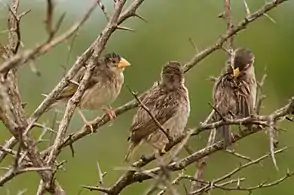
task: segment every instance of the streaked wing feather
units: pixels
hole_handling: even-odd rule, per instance
[[[249,116],[253,111],[253,102],[250,102],[251,99],[250,94],[250,90],[248,84],[246,82],[242,82],[241,84],[240,82],[240,87],[238,88],[237,99],[238,103],[238,107],[237,112],[238,116],[245,117]]]
[[[235,95],[234,94],[232,89],[232,85],[231,81],[228,80],[226,75],[222,75],[216,83],[214,87],[213,94],[213,104],[214,106],[217,110],[218,111],[213,113],[212,120],[214,122],[219,121],[224,117],[229,118],[233,117],[229,114],[230,110],[232,112],[237,109],[232,104]],[[224,140],[225,147],[226,147],[231,144],[230,127],[227,125],[226,125],[216,128],[217,137],[222,136]],[[221,114],[222,116],[219,115]]]
[[[167,92],[160,91],[158,87],[155,87],[153,91],[152,89],[145,97],[142,102],[150,111],[160,124],[162,125],[170,118],[175,114],[177,106],[175,104],[171,104],[171,102],[175,102],[177,101],[172,101],[171,96],[163,94]],[[139,106],[137,113],[133,119],[133,123],[131,127],[131,134],[130,139],[134,142],[139,142],[158,129],[157,125],[144,108],[140,107]]]
[[[76,91],[78,87],[78,85],[73,83],[70,83],[69,85],[65,87],[58,97],[57,100],[65,99],[66,98],[70,98]]]
[[[76,84],[72,82],[66,86],[60,94],[57,100],[66,99],[70,98],[75,93],[79,86],[79,85]],[[82,67],[79,71],[75,76],[73,79],[74,82],[79,83],[80,83],[84,75],[86,69],[84,68],[86,67]],[[96,85],[97,81],[90,78],[86,87],[87,89],[91,88],[95,83]]]

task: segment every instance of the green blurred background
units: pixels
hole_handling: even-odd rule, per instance
[[[169,60],[177,60],[183,63],[187,61],[196,53],[189,39],[192,39],[199,51],[212,44],[225,30],[225,23],[216,16],[223,10],[222,1],[210,0],[195,1],[167,0],[154,1],[146,0],[138,12],[145,17],[149,23],[145,23],[138,19],[130,19],[124,25],[135,29],[137,32],[118,31],[114,33],[107,46],[106,51],[114,51],[119,53],[131,62],[132,66],[125,71],[125,82],[135,90],[141,92],[149,88],[158,77],[162,65]],[[294,93],[292,56],[294,52],[294,2],[290,0],[268,14],[277,22],[275,23],[264,17],[250,25],[247,30],[239,33],[235,40],[235,45],[250,48],[255,54],[257,79],[261,78],[266,67],[268,76],[264,88],[264,92],[267,96],[261,113],[266,114],[285,104]],[[123,158],[127,148],[126,140],[134,109],[118,117],[111,126],[106,125],[97,133],[86,137],[74,144],[76,156],[72,158],[69,148],[65,148],[58,160],[66,160],[65,169],[60,171],[57,178],[69,195],[78,194],[81,189],[80,185],[98,185],[98,176],[96,162],[100,163],[102,170],[106,172],[105,185],[110,186],[124,171],[114,170],[118,167],[126,167]],[[70,57],[68,53],[69,41],[59,46],[34,62],[41,73],[41,78],[33,73],[27,64],[20,69],[20,85],[23,101],[28,102],[26,109],[28,116],[43,99],[42,93],[47,93],[58,83],[65,71],[64,67],[69,68],[77,58],[91,43],[99,33],[107,21],[98,8],[84,27],[78,33]],[[186,74],[186,83],[189,89],[192,109],[188,127],[194,127],[204,120],[210,110],[208,103],[211,99],[212,82],[208,80],[209,76],[218,76],[223,66],[227,55],[222,51],[217,51],[204,60]],[[290,146],[286,152],[277,156],[277,161],[281,172],[276,171],[270,159],[263,161],[262,165],[256,165],[241,172],[238,176],[247,178],[243,184],[247,186],[256,184],[283,176],[288,168],[294,172],[293,141],[293,124],[287,121],[278,126],[288,130],[279,134],[280,146]],[[21,24],[21,30],[24,49],[32,47],[46,38],[46,34],[44,26],[46,1],[35,0],[21,2],[20,11],[31,9],[31,13],[24,17]],[[56,7],[55,20],[65,11],[66,17],[60,32],[65,30],[85,13],[92,1],[81,1],[59,0]],[[242,154],[255,158],[269,152],[269,141],[267,133],[261,132],[243,140],[235,145],[234,149]],[[209,159],[208,166],[205,175],[205,179],[210,179],[218,177],[239,165],[240,160],[223,152],[218,152]],[[31,173],[17,177],[0,189],[0,194],[16,194],[20,190],[27,189],[26,194],[35,194],[39,181],[38,173]],[[286,181],[275,187],[254,191],[255,195],[293,194],[294,178]],[[143,183],[137,183],[125,189],[122,193],[126,195],[141,194],[153,183],[148,181]],[[245,16],[245,10],[241,0],[232,1],[233,18],[236,23]],[[7,10],[6,4],[10,1],[0,1],[0,31],[6,30]],[[207,139],[207,132],[190,140],[190,145],[196,150],[204,146]],[[132,96],[124,86],[120,96],[113,106],[119,106],[132,99]],[[79,116],[75,114],[68,132],[74,132],[80,129],[82,122]],[[53,120],[54,111],[50,111],[39,121],[50,126]],[[265,1],[247,0],[251,11],[258,9]],[[1,126],[0,139],[3,144],[10,136],[9,132]],[[7,35],[4,31],[0,36],[1,44],[6,43]],[[193,174],[196,166],[192,165],[189,169],[185,170],[185,174]],[[102,112],[87,112],[88,118],[93,118]],[[113,7],[110,0],[106,6],[110,13]],[[41,129],[34,129],[33,134],[37,137],[40,133]],[[237,195],[248,193],[235,191],[227,193]],[[0,167],[4,167],[12,160],[8,158]],[[82,195],[97,193],[83,190]],[[212,194],[224,194],[224,191],[216,190]],[[136,155],[137,159],[145,151],[140,150]],[[39,146],[43,149],[48,143]],[[63,115],[59,114],[58,119]],[[187,154],[182,152],[182,156]],[[4,169],[1,174],[5,173]]]

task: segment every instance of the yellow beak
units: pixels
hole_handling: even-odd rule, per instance
[[[130,64],[126,59],[122,58],[121,59],[119,63],[118,64],[119,69],[120,68],[124,68],[128,66],[130,66]]]
[[[235,68],[234,70],[233,68],[233,76],[236,78],[239,76],[240,72],[239,68]]]

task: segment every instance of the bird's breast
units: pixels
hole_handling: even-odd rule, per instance
[[[179,106],[175,114],[167,121],[165,123],[163,126],[164,128],[169,130],[169,132],[170,136],[175,137],[179,136],[184,130],[187,124],[190,112],[190,107],[188,103],[188,101],[186,105],[186,103]]]
[[[123,75],[122,78],[117,78],[113,80],[103,81],[105,82],[99,82],[92,87],[91,89],[87,89],[84,94],[80,103],[80,107],[83,109],[94,110],[100,109],[102,106],[106,106],[111,104],[114,100],[115,101],[119,94],[123,83]]]

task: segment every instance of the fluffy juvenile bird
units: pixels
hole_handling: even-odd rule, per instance
[[[190,112],[190,106],[188,94],[188,91],[184,84],[184,74],[180,63],[172,61],[163,66],[161,76],[161,80],[149,90],[148,94],[141,100],[143,105],[145,105],[152,114],[167,132],[172,139],[178,136],[183,132],[188,120]],[[159,152],[165,152],[165,146],[169,141],[167,137],[160,129],[145,109],[141,107],[139,107],[134,117],[130,130],[130,135],[128,139],[129,143],[129,148],[125,157],[125,161],[128,161],[135,150],[143,141],[145,141],[150,144]]]
[[[80,101],[78,106],[78,110],[85,124],[90,126],[92,131],[93,131],[92,127],[85,117],[80,109],[95,110],[102,109],[108,114],[111,119],[115,117],[115,113],[111,110],[109,105],[117,98],[121,90],[122,86],[124,82],[124,77],[123,72],[126,66],[131,66],[129,62],[115,53],[109,53],[104,56],[98,60],[97,65],[94,69],[87,85],[84,93]],[[64,88],[60,95],[57,99],[57,103],[62,102],[67,102],[74,94],[78,88],[79,84],[82,79],[86,69],[83,66],[79,71],[68,86]]]
[[[214,121],[218,121],[222,119],[222,117],[229,118],[240,118],[249,116],[254,113],[255,104],[256,98],[257,85],[255,76],[254,65],[254,54],[250,50],[243,48],[238,48],[233,52],[231,60],[228,66],[223,74],[219,78],[216,82],[213,91],[213,104],[217,111],[214,113],[213,118]],[[223,135],[226,147],[232,143],[229,126],[225,125],[217,128],[217,132],[221,132]]]

